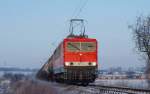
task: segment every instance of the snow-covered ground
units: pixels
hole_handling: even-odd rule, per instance
[[[4,73],[2,72],[0,72],[0,76],[1,78]]]
[[[100,79],[96,80],[94,84],[100,85],[104,85],[113,86],[126,87],[137,88],[144,89],[148,88],[148,85],[146,80],[143,80],[131,79],[117,80],[103,80]]]
[[[54,82],[50,82],[44,81],[33,79],[34,80],[29,81],[31,80],[27,80],[21,81],[21,82],[19,85],[15,85],[20,87],[17,87],[16,91],[18,91],[18,92],[22,90],[23,93],[18,93],[20,94],[24,94],[24,92],[28,91],[28,94],[34,94],[38,92],[37,91],[38,90],[39,90],[38,93],[39,92],[43,91],[43,89],[45,93],[43,94],[49,94],[49,92],[54,92],[50,94],[106,94],[108,93],[103,93],[99,90],[101,89],[90,87],[92,86],[85,86],[87,87],[75,85],[62,84]],[[96,80],[95,83],[90,83],[93,84],[104,85],[108,85],[124,87],[130,87],[128,86],[135,88],[143,88],[147,87],[146,81],[144,80]],[[29,89],[27,90],[24,89]],[[26,91],[23,91],[24,90]]]
[[[9,82],[10,84],[9,80],[4,80],[0,82],[0,94],[5,94],[2,92],[10,92],[15,91],[15,93],[13,94],[36,94],[40,93],[47,94],[109,94],[107,93],[102,92],[99,88],[94,88],[90,86],[85,86],[87,87],[75,85],[62,84],[54,82],[37,80],[36,78],[32,78],[30,79],[26,79],[20,80],[12,84],[10,89],[10,87]],[[90,84],[103,85],[109,86],[126,87],[139,88],[144,89],[148,88],[148,86],[146,82],[146,80],[135,80],[131,79],[127,80],[128,79],[120,80],[105,80],[97,79],[94,83],[90,83]],[[113,93],[108,93],[111,94]],[[12,89],[14,90],[11,90]]]
[[[19,74],[30,75],[34,73],[32,72],[20,71],[9,71],[3,72],[5,71],[0,71],[0,77],[2,77],[4,73],[10,73],[15,74]]]
[[[142,89],[148,89],[148,86],[146,80],[132,80],[134,79],[130,80],[132,79],[126,80],[101,80],[99,79],[97,80],[93,83],[90,84],[105,85],[111,86],[124,87],[128,87]],[[86,87],[73,85],[69,85],[61,84],[61,85],[57,83],[50,83],[53,84],[54,87],[57,88],[58,91],[62,93],[59,94],[100,94],[100,93],[99,89],[93,88],[92,88],[89,86]]]
[[[11,81],[6,79],[2,79],[4,80],[0,79],[0,94],[13,94],[11,90],[12,90],[10,86]]]
[[[57,90],[58,94],[102,94],[104,93],[100,93],[99,89],[95,89],[87,86],[88,87],[73,85],[62,84],[56,83],[55,82],[50,84],[54,86],[53,87]]]

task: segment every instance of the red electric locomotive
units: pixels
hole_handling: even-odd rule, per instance
[[[94,82],[97,76],[98,62],[98,53],[97,49],[98,49],[97,45],[97,41],[96,39],[88,38],[84,33],[85,28],[82,28],[83,32],[79,35],[74,35],[73,32],[74,29],[72,25],[73,25],[72,23],[75,21],[80,21],[83,25],[83,20],[81,19],[72,19],[71,21],[71,30],[72,30],[70,35],[62,41],[56,49],[53,54],[47,62],[41,69],[38,73],[37,76],[38,78],[56,81],[58,82],[75,83],[73,84],[80,83],[86,85],[91,82]]]

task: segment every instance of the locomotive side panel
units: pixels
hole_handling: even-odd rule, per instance
[[[55,51],[53,57],[54,55],[53,60],[53,68],[54,74],[60,73],[64,72],[64,61],[63,63],[64,60],[63,55],[64,57],[63,50],[63,42],[62,42]]]
[[[48,80],[49,76],[48,78],[49,73],[48,68],[49,68],[48,63],[49,62],[45,63],[42,67],[38,72],[36,75],[37,78],[43,80]]]

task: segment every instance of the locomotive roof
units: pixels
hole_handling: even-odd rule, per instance
[[[79,37],[73,37],[71,38],[65,38],[64,40],[68,41],[75,40],[73,41],[78,40],[76,41],[84,40],[91,41],[95,41],[97,40],[93,38],[89,38]]]

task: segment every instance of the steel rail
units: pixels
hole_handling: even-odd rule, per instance
[[[110,94],[108,93],[113,94],[150,94],[150,90],[148,89],[139,89],[135,88],[123,87],[109,86],[95,85],[89,85],[89,87],[93,87],[99,89],[100,92],[105,93],[106,93]]]

